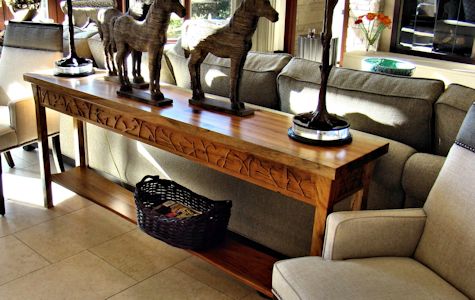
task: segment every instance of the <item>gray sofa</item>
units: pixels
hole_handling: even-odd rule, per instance
[[[390,142],[389,153],[377,161],[370,189],[368,208],[377,209],[412,207],[421,207],[443,163],[448,150],[454,140],[466,112],[475,98],[475,90],[456,85],[445,87],[442,81],[417,78],[407,78],[336,68],[331,74],[328,93],[328,110],[348,118],[353,129],[367,132]],[[288,256],[299,256],[308,254],[313,226],[313,207],[220,173],[161,150],[125,138],[88,124],[89,165],[93,168],[103,171],[134,185],[146,174],[157,174],[174,180],[196,192],[213,199],[229,199],[234,201],[229,229]],[[272,54],[250,53],[246,62],[241,87],[241,96],[244,101],[289,113],[309,111],[315,108],[319,85],[318,63],[292,57],[286,54]],[[162,64],[162,81],[185,88],[191,87],[186,59],[179,43],[166,48]],[[227,75],[229,71],[229,62],[210,55],[202,65],[202,79],[205,92],[227,97]],[[61,141],[64,154],[74,158],[72,150],[72,124],[64,115],[61,119]],[[349,208],[349,201],[342,201],[335,206],[334,210],[345,210]],[[103,58],[91,52],[98,63]]]

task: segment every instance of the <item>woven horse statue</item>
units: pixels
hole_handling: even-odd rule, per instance
[[[159,85],[162,54],[164,45],[167,39],[166,34],[170,19],[171,13],[175,13],[180,17],[184,17],[186,13],[185,9],[178,0],[154,0],[146,16],[145,21],[139,22],[129,15],[124,15],[117,18],[113,26],[114,42],[117,50],[116,59],[121,85],[120,91],[125,92],[131,92],[132,88],[127,73],[128,73],[126,60],[128,55],[132,52],[134,63],[134,67],[138,63],[138,70],[140,70],[140,58],[142,52],[148,52],[149,58],[150,85],[149,87],[152,99],[157,100],[163,100],[164,98]]]
[[[115,0],[113,8],[101,9],[98,14],[98,29],[100,37],[103,43],[104,52],[105,56],[105,60],[106,66],[108,70],[109,76],[117,76],[117,68],[114,59],[114,54],[116,51],[113,38],[113,26],[117,18],[124,14],[118,9],[117,0]],[[135,19],[139,21],[143,21],[149,9],[150,5],[144,2],[139,4],[141,5],[140,9],[132,7],[127,11],[127,14],[132,16]],[[134,81],[140,81],[140,79],[136,80],[134,76]],[[137,75],[140,76],[140,73]]]
[[[229,97],[231,101],[231,109],[236,111],[244,109],[244,105],[239,99],[239,85],[242,74],[242,70],[248,53],[252,46],[252,37],[255,31],[260,17],[264,17],[273,22],[278,21],[278,14],[268,0],[244,0],[237,9],[227,25],[219,29],[214,33],[201,40],[194,48],[186,49],[191,55],[188,66],[190,74],[193,96],[193,100],[204,101],[205,99],[200,80],[200,65],[209,53],[222,58],[230,58],[231,62],[230,81],[230,90]]]

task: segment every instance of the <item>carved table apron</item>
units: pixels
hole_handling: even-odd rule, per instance
[[[333,204],[353,194],[352,209],[359,209],[365,202],[374,160],[387,152],[388,143],[361,132],[353,131],[353,143],[339,147],[317,147],[298,143],[288,138],[287,131],[292,121],[291,115],[257,107],[255,115],[243,118],[197,109],[189,105],[190,91],[172,86],[163,86],[162,91],[167,98],[174,99],[173,105],[161,108],[116,96],[117,85],[104,80],[100,75],[72,79],[56,77],[46,74],[25,74],[25,80],[31,82],[35,99],[39,140],[39,151],[45,206],[52,207],[51,181],[57,182],[131,220],[135,222],[133,202],[126,208],[121,204],[114,203],[114,198],[131,197],[125,192],[112,193],[104,190],[115,189],[115,185],[96,187],[90,193],[70,182],[84,180],[84,184],[88,184],[88,176],[96,176],[87,167],[87,150],[84,121],[181,156],[219,171],[304,202],[315,207],[314,225],[310,255],[321,255],[326,216],[331,211]],[[73,117],[77,167],[65,173],[51,175],[50,171],[45,108],[49,108]],[[242,278],[231,271],[230,273],[269,296],[270,291]],[[106,201],[94,198],[103,198],[109,196],[112,200]],[[97,193],[110,193],[99,197]],[[66,176],[76,176],[74,180]]]

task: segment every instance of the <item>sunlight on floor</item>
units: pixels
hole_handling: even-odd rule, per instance
[[[43,207],[43,192],[40,178],[36,178],[6,173],[8,174],[3,174],[4,194],[5,198],[16,202],[20,202],[24,204]],[[75,196],[76,194],[58,185],[53,183],[52,188],[54,196],[54,205],[59,204]]]

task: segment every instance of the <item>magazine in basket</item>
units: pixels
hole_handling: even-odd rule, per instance
[[[181,219],[187,218],[195,216],[202,214],[202,212],[196,210],[179,202],[171,200],[168,200],[152,209],[160,214],[164,215],[167,217]]]

